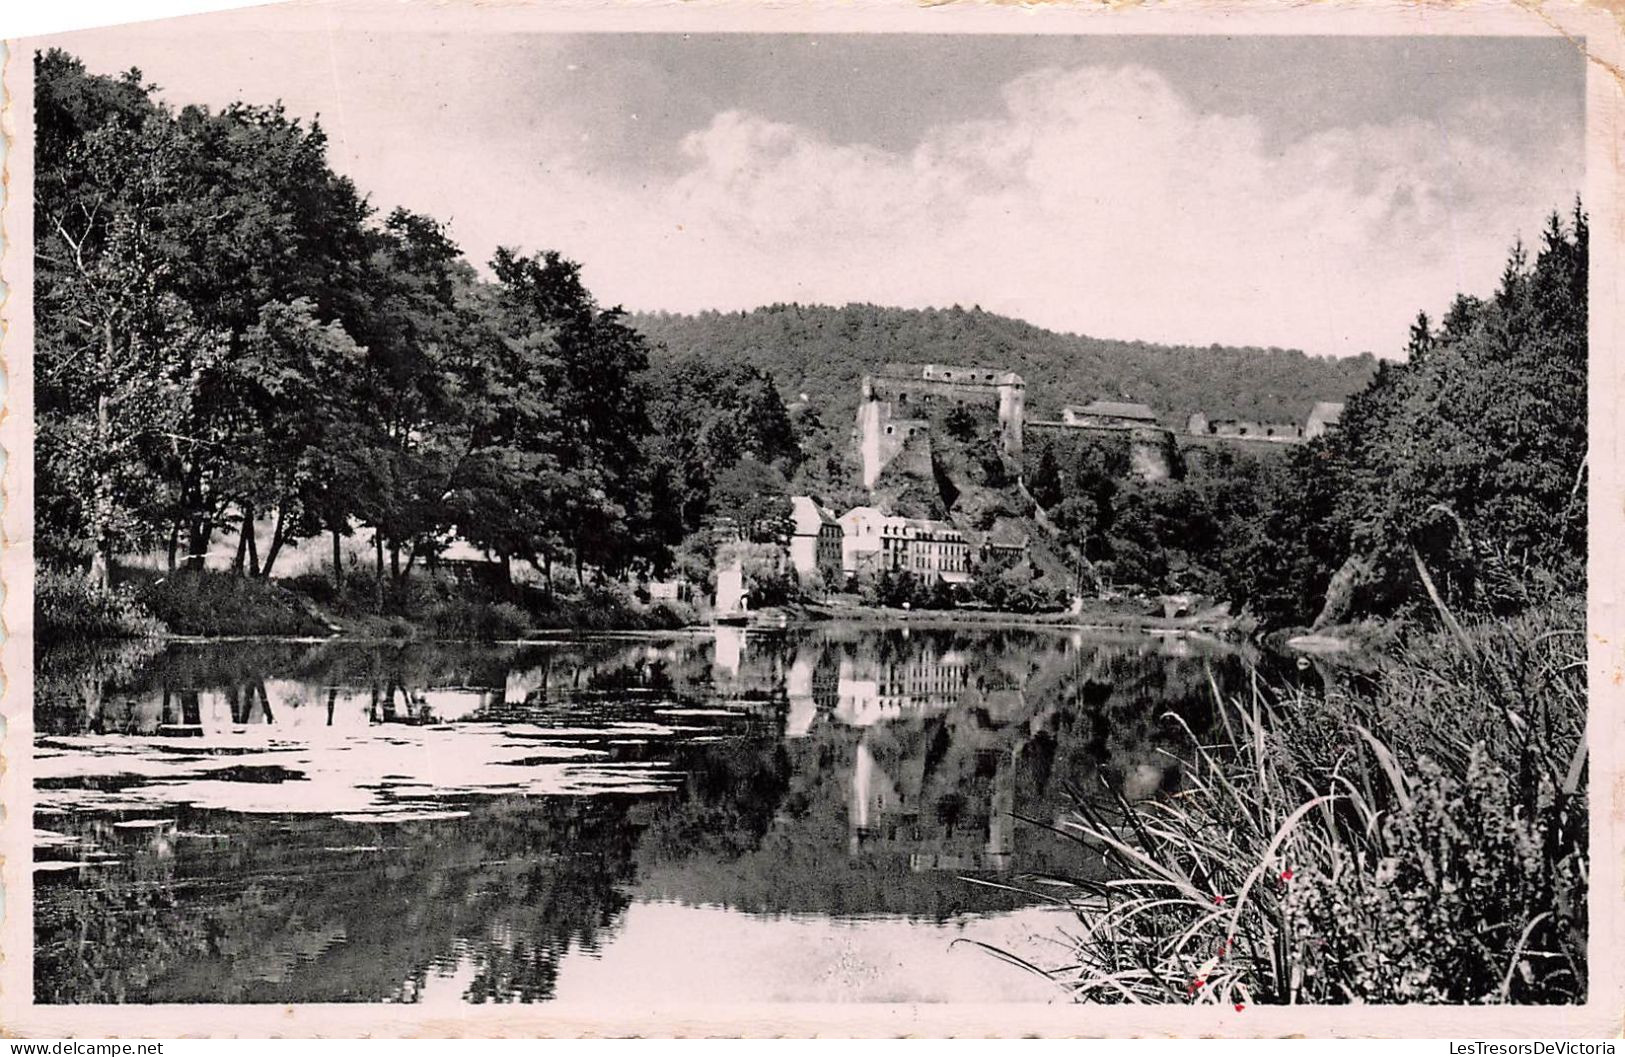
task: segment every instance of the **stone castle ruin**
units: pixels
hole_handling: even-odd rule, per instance
[[[905,452],[912,437],[929,436],[932,414],[959,406],[997,413],[1004,456],[1018,461],[1022,453],[1025,412],[1025,383],[1019,374],[986,367],[933,364],[888,364],[862,379],[862,395],[855,427],[864,488],[873,489],[886,468]]]
[[[1127,443],[1130,473],[1153,482],[1179,475],[1187,451],[1193,457],[1216,445],[1267,448],[1303,443],[1335,427],[1344,405],[1333,402],[1317,402],[1305,424],[1249,421],[1193,414],[1183,434],[1163,425],[1152,408],[1140,403],[1097,400],[1087,405],[1067,405],[1058,419],[1027,419],[1025,384],[1020,374],[984,366],[892,363],[864,376],[855,432],[864,488],[873,490],[889,466],[920,475],[930,474],[930,435],[934,416],[959,406],[997,415],[1004,456],[1020,463],[1026,429],[1093,435],[1115,443]]]

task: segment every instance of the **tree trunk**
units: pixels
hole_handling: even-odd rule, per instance
[[[553,595],[554,589],[552,571],[553,564],[551,551],[545,549],[542,554],[544,579],[544,593],[550,606],[553,601]]]
[[[1370,580],[1373,571],[1371,561],[1360,555],[1351,555],[1336,572],[1328,585],[1323,605],[1312,625],[1312,630],[1318,631],[1343,622],[1348,618],[1354,607],[1356,592]]]
[[[248,570],[251,576],[258,578],[260,574],[260,567],[257,549],[257,528],[252,506],[245,512],[244,523],[244,532],[247,540]]]
[[[176,519],[172,524],[168,542],[167,555],[167,572],[172,575],[176,571],[178,553],[180,529],[180,520]]]
[[[111,549],[105,537],[98,540],[97,548],[93,556],[89,572],[89,577],[92,582],[104,588],[109,588],[111,584]]]
[[[92,458],[96,467],[95,491],[92,500],[94,524],[94,549],[89,574],[92,581],[105,589],[110,586],[112,544],[110,534],[112,517],[113,483],[109,466],[108,438],[110,430],[108,398],[105,392],[97,396],[97,414],[94,452]],[[104,353],[110,365],[115,359],[116,351],[111,316],[103,320]]]
[[[399,584],[401,577],[400,554],[400,547],[399,542],[392,542],[389,549],[390,555],[390,573],[392,582]]]
[[[383,607],[383,586],[385,573],[384,566],[384,548],[381,532],[375,531],[374,535],[375,555],[375,608],[377,612],[382,613]]]
[[[242,520],[238,544],[232,564],[232,571],[234,575],[240,576],[244,573],[245,559],[253,532],[253,521],[252,508],[245,504],[243,509]]]
[[[336,589],[342,592],[343,584],[343,570],[342,555],[341,530],[336,526],[331,529],[333,569],[333,581]]]
[[[285,529],[285,507],[279,506],[273,534],[263,567],[258,571],[263,579],[269,581],[276,560],[287,539]]]
[[[188,529],[188,555],[186,563],[187,568],[194,570],[202,570],[205,566],[205,562],[213,533],[212,519],[205,517],[193,520]]]

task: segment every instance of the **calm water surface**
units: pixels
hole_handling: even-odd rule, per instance
[[[616,1001],[1037,1001],[1060,992],[959,938],[995,945],[1039,963],[1062,964],[1067,914],[973,878],[1018,884],[1023,875],[1090,870],[1082,849],[1027,821],[1063,818],[1067,786],[1095,790],[1103,778],[1137,799],[1178,783],[1176,713],[1199,732],[1211,721],[1211,680],[1226,688],[1244,677],[1240,659],[1195,640],[1075,632],[837,628],[797,632],[480,647],[439,644],[274,643],[182,644],[41,655],[36,683],[36,997],[39,1002]]]

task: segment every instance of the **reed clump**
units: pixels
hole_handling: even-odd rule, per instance
[[[1080,927],[1069,940],[1074,962],[1042,969],[1081,1001],[1263,1003],[1577,1003],[1585,1000],[1587,914],[1586,670],[1583,611],[1568,602],[1507,621],[1467,624],[1417,636],[1389,652],[1374,675],[1310,691],[1255,685],[1242,697],[1223,701],[1217,737],[1191,738],[1181,790],[1133,805],[1111,791],[1074,790],[1074,814],[1056,828],[1106,862],[1105,880],[1049,876],[1031,887],[1074,909]]]

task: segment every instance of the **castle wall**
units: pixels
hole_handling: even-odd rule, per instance
[[[1145,481],[1152,482],[1164,481],[1177,476],[1180,469],[1178,450],[1172,433],[1168,430],[1149,427],[1137,427],[1130,431],[1130,446],[1129,451],[1131,472]]]
[[[1027,424],[1033,429],[1073,437],[1087,438],[1091,441],[1121,446],[1118,451],[1127,450],[1129,472],[1145,481],[1161,481],[1183,476],[1183,461],[1174,435],[1170,430],[1159,427],[1124,427],[1074,424],[1053,420],[1035,420]]]
[[[1023,450],[1025,418],[1025,388],[1018,376],[985,368],[969,368],[929,364],[918,367],[892,365],[875,375],[865,376],[856,429],[865,488],[872,488],[886,467],[895,459],[915,434],[929,429],[925,416],[935,411],[960,407],[983,408],[996,413],[1001,428],[1002,450],[1007,457],[1019,459]]]
[[[892,403],[879,399],[866,399],[859,405],[856,428],[863,482],[865,489],[873,489],[884,471],[907,446],[912,438],[928,432],[930,424],[921,419],[900,417]]]
[[[1023,385],[1008,384],[999,386],[999,419],[1003,432],[1003,450],[1007,457],[1019,460],[1023,454],[1025,409],[1025,393]]]

